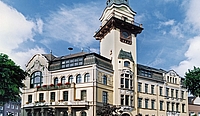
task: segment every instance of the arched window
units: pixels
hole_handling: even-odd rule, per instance
[[[87,116],[86,112],[84,111],[82,111],[81,114],[81,116]]]
[[[89,82],[90,76],[89,72],[88,74],[87,72],[84,77],[84,82]]]
[[[124,61],[124,67],[130,67],[130,62],[128,61]]]
[[[74,76],[70,75],[68,81],[70,83],[74,82],[73,81],[73,77]]]
[[[61,79],[61,84],[65,85],[64,84],[66,83],[66,79],[64,75]]]
[[[30,81],[30,88],[35,88],[33,87],[41,86],[43,82],[42,72],[38,71],[34,72],[31,76]]]
[[[57,76],[54,80],[54,85],[56,86],[58,84],[58,80]]]
[[[81,75],[79,73],[76,77],[76,83],[81,83]]]
[[[103,84],[107,85],[107,77],[108,76],[104,75],[102,77]]]

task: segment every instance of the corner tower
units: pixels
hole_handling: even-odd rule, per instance
[[[136,13],[130,8],[129,4],[129,0],[107,0],[106,5],[107,3],[107,5],[100,18],[101,24],[100,29],[95,33],[94,37],[98,40],[100,41],[100,54],[103,56],[108,58],[112,60],[113,68],[114,72],[113,83],[114,90],[113,97],[113,104],[115,105],[119,105],[123,108],[129,108],[129,110],[131,110],[126,113],[132,115],[129,113],[136,114],[137,112],[137,60],[136,51],[137,53],[136,46],[136,40],[137,34],[141,33],[143,29],[141,24],[136,23],[134,20]]]

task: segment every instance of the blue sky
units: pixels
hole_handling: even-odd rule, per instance
[[[8,55],[18,64],[24,68],[29,59],[35,54],[40,53],[50,53],[51,49],[54,55],[59,56],[69,54],[68,47],[73,47],[74,49],[72,53],[80,52],[83,48],[87,53],[89,48],[91,52],[99,52],[99,41],[96,41],[93,37],[95,31],[99,29],[100,23],[99,19],[106,5],[106,0],[0,0],[0,53],[4,53]],[[137,47],[138,63],[157,68],[161,68],[167,70],[173,69],[183,76],[186,71],[194,66],[200,66],[200,12],[200,0],[147,0],[143,1],[139,0],[130,0],[130,7],[138,13],[135,17],[135,21],[143,24],[144,29],[142,33],[137,36]]]

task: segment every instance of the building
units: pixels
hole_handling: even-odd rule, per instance
[[[52,114],[57,116],[64,115],[62,116],[73,115],[71,116],[79,115],[83,116],[90,115],[96,115],[96,111],[98,106],[104,103],[108,103],[112,104],[113,88],[113,70],[112,65],[110,60],[95,53],[89,53],[89,54],[81,52],[81,53],[59,57],[55,57],[50,54],[38,54],[33,57],[30,61],[27,66],[27,72],[32,75],[25,81],[27,88],[24,88],[23,93],[22,100],[23,106],[23,110],[24,115],[33,116],[40,116],[41,112],[45,116]]]
[[[173,71],[166,71],[137,64],[136,36],[143,31],[142,24],[135,23],[134,18],[136,14],[129,6],[129,0],[107,0],[107,5],[100,18],[101,24],[100,29],[96,31],[94,37],[100,41],[100,55],[95,53],[88,53],[80,52],[80,53],[57,57],[51,54],[36,54],[27,64],[26,70],[30,75],[24,82],[27,88],[23,88],[22,103],[22,111],[23,116],[45,116],[49,115],[62,116],[95,116],[98,109],[105,105],[103,103],[108,103],[119,108],[116,113],[120,114],[123,116],[135,116],[140,114],[146,116],[184,116],[188,115],[187,94],[187,90],[183,87],[181,82],[182,78]]]
[[[21,114],[20,115],[21,111],[21,103],[19,102],[11,102],[7,103],[5,105],[1,106],[0,107],[0,116],[5,116],[9,115],[16,116],[20,116]]]
[[[188,103],[189,103],[188,107],[189,111],[189,116],[192,116],[196,114],[196,116],[200,116],[200,98],[199,97],[195,97],[191,96],[188,98]]]
[[[183,78],[180,77],[175,71],[171,70],[167,72],[161,69],[156,69],[154,68],[141,65],[138,64],[138,109],[140,113],[145,115],[146,116],[187,116],[188,114],[188,102],[187,95],[188,97],[187,89],[182,85]]]

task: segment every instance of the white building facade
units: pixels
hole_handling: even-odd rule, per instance
[[[136,13],[129,7],[129,0],[107,0],[107,5],[100,18],[101,24],[100,29],[96,31],[94,37],[100,41],[100,55],[95,53],[80,53],[68,55],[60,57],[56,57],[51,54],[36,54],[29,62],[26,70],[30,75],[24,82],[27,87],[23,89],[22,104],[23,116],[47,116],[51,115],[60,116],[96,116],[99,109],[106,103],[119,108],[115,113],[125,116],[174,116],[187,116],[188,107],[187,92],[181,83],[183,79],[173,71],[169,71],[169,72],[162,70],[137,64],[137,58],[136,39],[137,35],[141,33],[143,29],[142,24],[138,24],[134,20]]]

